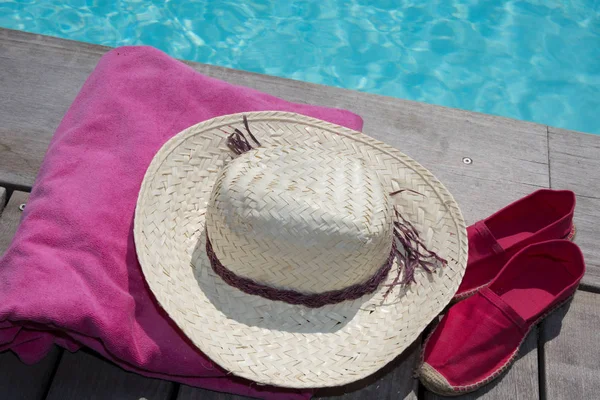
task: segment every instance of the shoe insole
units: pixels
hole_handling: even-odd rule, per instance
[[[509,248],[514,244],[531,236],[535,233],[558,220],[562,215],[557,213],[553,210],[551,211],[540,208],[537,213],[529,215],[521,215],[513,217],[509,222],[505,219],[499,217],[488,220],[486,224],[500,245],[505,249]]]
[[[507,285],[512,287],[500,295],[503,300],[519,313],[526,320],[532,318],[545,310],[555,298],[574,278],[560,261],[550,259],[538,256],[529,258],[528,263],[523,263],[521,273],[511,279]]]

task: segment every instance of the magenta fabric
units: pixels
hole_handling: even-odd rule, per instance
[[[325,120],[357,130],[362,130],[362,118],[348,111],[293,103],[247,88],[236,86],[204,76],[182,63],[153,48],[141,46],[117,48],[104,55],[72,104],[52,139],[23,214],[22,221],[10,247],[0,261],[0,350],[12,349],[27,363],[39,361],[55,343],[72,351],[85,345],[126,369],[148,376],[172,380],[199,387],[268,399],[301,399],[310,397],[310,391],[294,391],[257,385],[228,375],[194,347],[160,309],[145,283],[136,255],[132,233],[132,222],[139,188],[146,170],[154,155],[167,140],[185,128],[213,117],[247,111],[273,110],[292,111]]]
[[[482,289],[472,296],[452,306],[426,341],[423,351],[423,361],[440,373],[455,390],[463,389],[474,390],[492,378],[503,368],[515,353],[533,325],[573,295],[585,271],[584,258],[578,246],[567,240],[552,240],[529,245],[512,257],[500,271],[488,287]],[[427,382],[427,378],[422,376],[426,384],[436,387],[436,382]]]
[[[453,300],[459,300],[467,297],[488,284],[493,279],[508,260],[519,251],[528,245],[546,240],[568,238],[573,228],[573,216],[576,203],[576,196],[572,191],[564,190],[540,189],[512,203],[483,220],[475,223],[467,228],[469,250],[467,267],[463,279]]]

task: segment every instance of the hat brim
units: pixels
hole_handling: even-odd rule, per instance
[[[386,189],[392,192],[402,189],[410,189],[392,197],[401,214],[416,227],[427,247],[447,260],[448,264],[431,275],[421,270],[415,273],[416,282],[407,287],[397,287],[384,299],[394,274],[375,292],[355,300],[316,308],[293,305],[247,294],[227,284],[215,274],[206,255],[204,225],[207,202],[219,170],[232,156],[224,141],[235,128],[242,129],[242,114],[234,114],[205,121],[180,132],[160,149],[149,166],[142,184],[135,213],[134,236],[138,258],[148,285],[161,306],[189,339],[213,361],[233,374],[263,384],[295,388],[312,388],[337,386],[361,379],[377,371],[405,350],[449,302],[460,284],[467,262],[467,240],[465,223],[458,206],[448,190],[428,171],[415,161],[393,148],[362,133],[302,115],[282,112],[246,112],[252,131],[264,146],[291,145],[318,145],[358,157],[377,172]],[[399,267],[395,262],[392,272]]]

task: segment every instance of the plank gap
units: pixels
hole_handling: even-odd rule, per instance
[[[590,285],[583,283],[578,287],[578,290],[591,293],[600,294],[600,289],[599,287]]]
[[[179,394],[180,388],[180,384],[175,382],[172,382],[172,388],[170,393],[169,394],[168,400],[177,400]]]
[[[538,326],[537,348],[538,352],[538,376],[539,398],[541,400],[546,400],[546,362],[544,346],[544,340],[542,332],[544,331],[544,326],[545,322],[543,320]]]
[[[421,383],[419,380],[417,392],[417,396],[418,400],[425,400],[425,388]]]
[[[25,185],[8,182],[9,181],[0,180],[0,186],[6,188],[7,192],[11,193],[14,191],[18,191],[30,193],[32,189],[32,185]]]
[[[48,396],[53,382],[57,372],[64,353],[64,349],[59,347],[58,348],[58,353],[55,361],[49,376],[48,380],[43,390],[42,400],[43,399],[45,400]]]

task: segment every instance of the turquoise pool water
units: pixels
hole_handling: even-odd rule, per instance
[[[539,0],[517,1],[485,0],[451,0],[429,1],[407,0],[256,0],[252,1],[118,0],[0,0],[0,26],[4,27],[111,46],[149,44],[179,58],[273,75],[532,121],[565,128],[600,134],[600,0]]]

